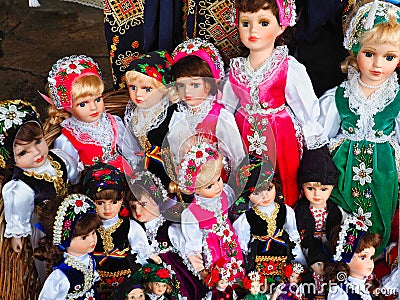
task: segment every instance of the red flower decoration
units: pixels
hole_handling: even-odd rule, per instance
[[[148,267],[143,269],[143,274],[146,274],[150,272],[152,270]]]
[[[98,170],[92,173],[92,177],[96,178],[94,179],[98,179],[103,175],[108,175],[112,172],[111,171],[110,169],[105,169],[101,170]]]
[[[219,271],[215,268],[211,270],[212,271],[208,273],[205,280],[206,284],[210,287],[214,287],[216,284],[220,279]]]
[[[83,201],[81,200],[77,200],[76,199],[75,204],[77,207],[82,207],[83,205]]]
[[[251,287],[251,285],[252,281],[246,276],[243,280],[242,282],[243,288],[247,289],[248,291]]]
[[[265,274],[269,274],[277,270],[278,265],[279,267],[279,262],[274,263],[272,260],[268,262],[262,262],[263,266],[262,270]]]
[[[196,158],[202,158],[203,156],[203,152],[199,150],[199,151],[196,152]]]
[[[127,217],[129,216],[129,212],[127,208],[125,206],[119,213],[120,217]]]
[[[165,268],[163,268],[159,270],[156,273],[156,275],[160,278],[169,278],[170,276],[170,272]]]
[[[139,47],[139,42],[138,41],[133,41],[135,42],[132,42],[131,46],[133,46],[131,47],[135,49]]]
[[[162,80],[162,75],[158,72],[157,68],[148,66],[146,66],[146,70],[145,71],[147,75],[151,77],[156,79],[157,81],[161,82]]]
[[[115,277],[107,278],[105,279],[106,283],[111,286],[116,287],[124,281],[124,277],[123,276],[117,277],[113,276]]]
[[[284,269],[284,274],[286,278],[289,278],[293,272],[293,269],[291,264],[287,265],[286,265]]]

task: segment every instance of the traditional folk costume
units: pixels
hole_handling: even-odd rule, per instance
[[[383,235],[382,247],[386,246],[390,235],[391,223],[398,201],[399,141],[399,128],[400,96],[397,76],[394,72],[366,99],[360,87],[360,73],[353,68],[349,66],[348,79],[339,86],[328,91],[321,97],[321,116],[320,121],[323,125],[330,142],[329,144],[333,159],[339,171],[338,187],[333,190],[331,198],[335,202],[347,212],[355,212],[361,209],[365,213],[370,213],[372,224],[369,231]],[[346,33],[345,42],[346,48],[357,53],[360,46],[359,37],[364,31],[363,22],[368,18],[372,3],[369,3],[359,9]],[[378,2],[376,16],[372,19],[375,26],[383,22],[387,22],[388,10],[394,11],[400,21],[400,9],[390,3]],[[381,252],[381,247],[377,252]]]
[[[124,121],[127,128],[137,140],[145,156],[144,169],[146,169],[160,178],[164,186],[167,188],[171,180],[165,170],[163,160],[161,156],[163,149],[163,145],[164,139],[168,131],[168,126],[174,112],[177,108],[175,103],[170,106],[170,101],[166,95],[161,101],[150,108],[144,109],[138,107],[129,99],[125,112]],[[155,51],[143,55],[132,61],[126,71],[135,71],[155,79],[165,85],[171,82],[172,78],[171,71],[171,66],[174,62],[167,51]],[[157,66],[153,68],[150,66]]]
[[[252,272],[247,273],[246,277],[240,282],[240,285],[245,289],[251,291],[247,295],[242,298],[245,300],[266,300],[268,299],[265,293],[266,292],[261,292],[260,288],[265,282],[264,277],[259,275],[259,273],[255,271],[250,271]],[[258,285],[258,289],[253,285],[254,283]]]
[[[204,300],[215,300],[230,299],[235,300],[238,298],[235,291],[232,286],[234,275],[233,268],[236,267],[226,261],[224,257],[222,257],[213,264],[208,273],[205,279],[205,283],[212,289],[207,294]],[[224,289],[219,282],[221,280],[228,281],[228,284]]]
[[[94,283],[98,280],[99,276],[96,270],[96,263],[92,255],[89,253],[78,257],[65,252],[63,261],[58,265],[54,267],[52,272],[46,280],[39,296],[39,300],[47,300],[54,299],[58,300],[65,299],[75,299],[82,300],[99,299],[94,287]],[[53,230],[53,244],[64,250],[69,247],[76,224],[84,215],[89,213],[96,214],[95,204],[87,197],[80,194],[73,194],[66,197],[60,205],[58,209]]]

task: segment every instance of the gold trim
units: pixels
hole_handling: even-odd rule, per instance
[[[252,207],[255,213],[265,221],[268,223],[268,227],[267,230],[268,236],[273,237],[275,232],[277,228],[276,225],[276,221],[277,215],[279,211],[280,206],[278,203],[274,203],[275,205],[275,207],[273,211],[272,212],[271,216],[269,216],[261,211],[257,206]]]
[[[98,274],[99,272],[100,277],[116,277],[125,276],[131,274],[131,270],[129,269],[125,270],[121,270],[114,272],[112,272],[97,270]]]
[[[99,232],[99,233],[103,242],[103,245],[104,251],[106,255],[114,249],[113,238],[112,240],[111,234],[115,232],[118,227],[122,224],[123,221],[120,217],[117,222],[109,228],[108,229],[104,229],[104,227],[102,226],[96,230]]]

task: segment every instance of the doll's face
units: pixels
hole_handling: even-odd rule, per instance
[[[283,33],[286,27],[281,27],[271,9],[263,10],[265,9],[261,9],[255,13],[245,12],[239,12],[239,32],[240,38],[242,42],[250,51],[250,53],[255,52],[273,51],[275,41],[278,36]]]
[[[269,189],[258,191],[254,191],[254,192],[250,194],[249,198],[251,202],[255,205],[260,206],[267,206],[273,203],[276,196],[276,191],[275,184],[271,183],[268,188]]]
[[[400,58],[400,46],[395,44],[387,43],[381,44],[371,42],[367,42],[362,44],[359,52],[357,56],[357,61],[361,74],[360,79],[365,83],[369,85],[378,85],[384,82],[395,70],[399,62]]]
[[[72,107],[68,110],[74,117],[80,121],[89,123],[90,122],[95,122],[100,119],[105,109],[103,99],[101,94],[96,96],[91,96],[81,97],[73,100]]]
[[[157,295],[159,296],[163,295],[166,291],[167,287],[167,284],[162,282],[152,282],[150,286],[152,292]]]
[[[129,293],[125,299],[126,300],[141,300],[145,299],[145,297],[143,289],[139,288],[135,288]]]
[[[303,189],[305,197],[307,198],[310,203],[311,206],[315,208],[324,208],[326,205],[326,203],[330,196],[334,186],[332,185],[320,185],[319,183],[315,182],[308,182],[303,184]]]
[[[229,281],[226,279],[220,279],[217,283],[216,287],[220,290],[223,291],[226,289],[229,284]]]
[[[22,142],[18,142],[21,144],[15,144],[14,149],[15,166],[25,169],[26,168],[35,168],[40,167],[44,165],[49,151],[48,146],[46,142],[42,136],[28,143]]]
[[[289,278],[289,283],[294,284],[296,284],[300,282],[300,278],[301,278],[299,273],[292,272],[292,273]]]
[[[315,263],[310,266],[310,267],[316,274],[321,275],[325,275],[324,268],[324,262],[315,262]]]
[[[97,213],[102,220],[108,220],[113,218],[118,215],[121,209],[122,203],[122,199],[118,200],[114,199],[101,199],[99,200],[94,200],[95,206],[96,204],[96,209]]]
[[[143,194],[140,199],[139,201],[130,201],[130,207],[132,215],[137,221],[142,222],[148,222],[155,219],[156,218],[160,215],[160,210],[157,204],[151,197],[146,194]]]
[[[355,253],[352,258],[348,265],[350,269],[350,273],[349,275],[355,278],[363,279],[371,274],[373,270],[374,266],[374,262],[373,257],[375,253],[375,248],[371,247],[365,249],[359,253]]]
[[[199,188],[196,188],[195,191],[196,195],[197,195],[204,198],[212,198],[219,197],[221,194],[223,190],[223,182],[221,177],[220,174],[216,174],[209,183]]]
[[[178,93],[179,97],[187,104],[191,106],[195,106],[201,104],[206,98],[210,92],[210,88],[202,78],[198,77],[179,77],[176,81],[176,86]]]
[[[130,98],[137,107],[144,109],[150,108],[154,106],[160,102],[164,96],[163,92],[158,88],[154,84],[152,77],[145,76],[149,79],[143,79],[139,80],[137,79],[127,82],[128,89]]]
[[[71,240],[70,246],[68,247],[67,248],[66,252],[72,255],[77,256],[81,256],[85,254],[93,252],[97,242],[97,237],[96,232],[94,229],[93,231],[86,235],[85,235],[74,237]]]
[[[252,281],[251,284],[251,288],[250,286],[249,292],[253,295],[257,295],[260,291],[260,289],[261,285],[259,281]]]

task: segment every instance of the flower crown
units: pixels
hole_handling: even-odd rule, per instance
[[[176,62],[185,57],[191,55],[197,56],[204,60],[209,66],[215,79],[220,81],[224,75],[224,64],[220,54],[217,48],[212,44],[199,38],[194,38],[185,41],[177,46],[173,51],[172,56],[175,62]]]
[[[361,47],[360,42],[361,37],[364,32],[371,29],[377,25],[381,23],[388,22],[390,13],[391,12],[396,14],[398,23],[400,23],[400,8],[388,2],[374,0],[376,1],[368,3],[359,8],[355,16],[351,20],[348,28],[346,31],[343,44],[345,48],[354,52],[354,53],[358,53]]]
[[[95,205],[91,199],[84,195],[80,194],[71,194],[64,199],[58,208],[54,223],[53,230],[53,245],[57,246],[63,250],[70,246],[71,239],[72,239],[76,224],[85,214],[91,213],[96,214]]]
[[[196,178],[202,166],[206,163],[211,160],[216,160],[219,158],[219,154],[217,150],[215,144],[211,145],[205,142],[200,143],[192,146],[189,150],[185,155],[181,163],[181,167],[179,171],[179,178],[178,178],[180,186],[186,188],[189,192],[194,192],[196,185]]]
[[[339,237],[336,248],[336,252],[334,256],[333,255],[333,260],[337,262],[339,261],[349,263],[351,260],[357,248],[358,244],[360,240],[368,231],[368,226],[372,226],[372,222],[368,219],[372,216],[370,212],[364,213],[362,208],[360,206],[356,214],[354,211],[353,215],[349,215],[341,226],[341,229],[339,233]]]
[[[83,76],[92,75],[98,76],[101,80],[102,76],[101,71],[98,65],[93,60],[93,59],[84,55],[74,55],[57,60],[49,73],[48,80],[49,87],[53,100],[53,104],[59,109],[67,109],[72,107],[72,98],[71,89],[74,82],[79,78]]]
[[[170,199],[167,191],[164,187],[160,179],[149,171],[145,170],[137,173],[129,180],[129,186],[132,187],[136,185],[140,187],[146,191],[157,203],[166,201]]]
[[[304,272],[304,266],[299,263],[296,262],[289,264],[285,266],[284,270],[284,274],[286,278],[289,278],[293,273],[300,274]]]

